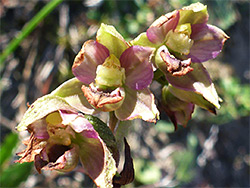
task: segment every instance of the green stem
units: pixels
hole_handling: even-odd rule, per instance
[[[2,67],[2,65],[5,60],[11,53],[15,51],[15,50],[22,41],[28,36],[43,19],[59,4],[64,0],[52,0],[42,8],[27,24],[23,27],[22,31],[18,34],[16,38],[12,39],[0,56],[0,71]]]

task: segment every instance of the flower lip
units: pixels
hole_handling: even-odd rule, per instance
[[[82,86],[82,90],[88,102],[96,108],[103,108],[105,105],[110,104],[114,104],[118,103],[122,101],[124,97],[122,95],[122,91],[121,93],[122,88],[119,87],[110,93],[106,91],[107,92],[100,91],[95,87],[93,83],[91,83],[88,87],[84,85]]]
[[[192,71],[193,71],[193,68],[189,66],[191,65],[191,60],[190,58],[182,61],[177,59],[169,53],[168,49],[166,48],[161,48],[160,55],[163,61],[165,62],[166,66],[166,70],[172,74],[174,76],[183,76]]]

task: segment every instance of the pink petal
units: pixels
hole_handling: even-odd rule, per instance
[[[149,60],[150,56],[153,51],[153,49],[148,47],[136,46],[132,46],[124,51],[120,58],[120,62],[122,67],[125,68],[126,76],[126,85],[135,90],[141,90],[145,88],[151,83],[153,76],[153,70],[152,66],[149,62]]]
[[[72,68],[73,74],[82,82],[87,85],[94,81],[96,74],[96,69],[98,65],[102,64],[109,55],[109,51],[106,47],[96,41],[90,40],[86,42],[85,42],[82,48],[76,57]]]
[[[194,24],[196,25],[192,25],[192,30],[191,39],[194,40],[194,43],[190,50],[190,54],[188,55],[192,60],[192,62],[203,62],[216,57],[221,51],[225,41],[229,38],[222,30],[214,26],[205,24]]]
[[[202,87],[195,87],[195,84],[201,84],[205,87],[208,87],[212,82],[210,77],[207,71],[203,65],[199,64],[193,64],[192,67],[196,66],[195,67],[194,70],[183,76],[179,77],[172,76],[170,73],[165,74],[168,81],[171,84],[175,87],[188,91],[193,91],[202,92]]]
[[[92,138],[84,138],[80,144],[79,153],[80,151],[80,159],[83,166],[85,172],[91,179],[95,180],[101,173],[103,171],[104,165],[105,156],[104,151],[104,144],[101,140],[100,138],[96,139]]]
[[[73,113],[69,111],[61,110],[60,109],[60,114],[63,120],[63,122],[62,123],[66,125],[70,125],[73,130],[78,133],[84,132],[86,132],[82,135],[88,138],[97,138],[98,136],[98,135],[91,123],[84,117],[85,116],[79,113]]]
[[[168,31],[173,30],[175,29],[178,24],[179,18],[180,18],[179,11],[174,11],[172,12],[162,16],[155,21],[149,28],[147,31],[147,36],[149,40],[153,43],[155,43],[159,44],[163,43],[168,32]]]

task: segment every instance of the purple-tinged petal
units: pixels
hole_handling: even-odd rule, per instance
[[[69,111],[64,110],[60,110],[62,111],[59,111],[63,121],[61,122],[66,125],[70,125],[73,130],[78,133],[80,133],[84,131],[91,131],[95,132],[95,131],[92,125],[84,116],[84,115],[78,113],[74,113]],[[98,135],[96,132],[95,136],[96,134],[95,139]]]
[[[99,137],[95,139],[96,138],[88,138],[84,137],[80,136],[82,137],[77,138],[79,146],[80,146],[79,151],[80,155],[80,159],[84,169],[85,169],[86,174],[87,174],[94,180],[100,175],[103,169],[104,165],[104,157],[105,159],[104,147],[105,147],[103,142],[102,141]]]
[[[47,131],[47,125],[45,119],[41,119],[36,121],[35,122],[30,125],[29,125],[28,129],[31,130],[32,130],[32,133],[33,131],[35,137],[38,139],[45,140],[49,139],[49,135]]]
[[[229,38],[223,31],[215,26],[204,24],[194,24],[196,25],[192,25],[192,30],[191,39],[194,40],[194,43],[190,50],[188,57],[192,59],[192,62],[203,62],[216,57],[221,51],[225,41]]]
[[[96,74],[96,69],[98,65],[102,64],[109,55],[109,51],[106,47],[96,41],[90,40],[86,42],[85,42],[80,51],[77,55],[74,61],[72,68],[73,73],[79,80],[85,84],[89,84],[94,81]]]
[[[151,27],[147,30],[147,36],[150,41],[155,44],[160,44],[164,42],[165,36],[163,30],[163,29],[164,28],[160,27],[153,26]]]
[[[194,110],[194,104],[193,104],[189,102],[185,102],[176,97],[169,91],[169,87],[166,87],[166,86],[162,89],[162,93],[163,105],[162,104],[163,109],[167,114],[173,123],[175,127],[175,130],[177,130],[177,125],[179,124],[185,127],[190,119]]]
[[[149,122],[156,122],[157,119],[159,119],[159,112],[156,107],[154,99],[154,96],[149,89],[145,88],[145,89],[139,91],[135,91],[131,89],[127,88],[126,89],[126,94],[125,99],[121,107],[115,111],[115,114],[118,119],[123,121],[126,120],[130,120],[139,118]]]
[[[122,67],[125,68],[126,75],[126,79],[125,84],[131,88],[135,90],[141,90],[145,88],[152,82],[153,76],[153,70],[152,66],[149,62],[150,57],[154,49],[153,48],[138,46],[132,46],[124,51],[120,58],[120,62]]]
[[[113,178],[117,171],[116,164],[114,157],[110,152],[107,147],[104,147],[104,154],[105,154],[103,170],[99,176],[95,179],[94,180],[95,183],[97,187],[103,188],[112,187],[112,182]]]
[[[96,138],[94,139],[98,138],[98,135],[96,131],[94,130],[90,131],[84,131],[80,134],[83,136],[87,138]]]
[[[173,85],[169,85],[169,90],[174,96],[178,98],[182,101],[184,101],[188,103],[192,103],[199,106],[200,107],[205,109],[214,114],[216,114],[216,109],[215,111],[216,106],[209,101],[204,98],[201,94],[193,92],[194,91],[187,91],[180,89],[177,88],[172,86]]]
[[[164,42],[166,35],[169,32],[167,31],[173,30],[177,27],[179,19],[180,18],[179,11],[173,11],[162,16],[153,22],[152,24],[147,31],[147,36],[150,42],[157,44],[160,44]]]
[[[200,94],[208,101],[218,108],[220,107],[219,102],[219,98],[214,86],[209,75],[207,71],[203,65],[198,63],[193,63],[195,64],[192,64],[193,71],[185,75],[186,76],[176,77],[173,76],[169,73],[165,73],[166,78],[170,84],[171,84],[175,87],[186,91],[191,91]]]

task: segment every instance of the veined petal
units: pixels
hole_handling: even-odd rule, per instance
[[[30,125],[29,126],[29,130],[33,130],[31,131],[33,132],[35,137],[38,139],[45,140],[49,138],[49,135],[47,131],[47,125],[45,119],[40,119],[36,121]]]
[[[119,152],[117,147],[117,143],[115,138],[112,132],[108,126],[107,125],[107,124],[102,121],[98,118],[94,116],[88,115],[83,116],[91,123],[94,128],[98,133],[99,135],[106,145],[111,152],[115,161],[117,162],[117,166],[118,165],[119,159]]]
[[[150,57],[154,49],[153,48],[138,46],[133,46],[124,51],[120,58],[120,62],[122,67],[125,68],[126,78],[125,84],[131,88],[135,90],[141,90],[145,88],[151,83],[153,76],[153,70],[152,66],[149,62]]]
[[[109,51],[106,47],[96,41],[90,40],[83,44],[82,48],[75,58],[74,63],[72,67],[72,71],[75,76],[82,82],[87,85],[94,81],[94,79],[96,75],[96,69],[98,65],[102,64],[109,55]]]
[[[60,97],[66,101],[71,106],[82,112],[86,114],[92,114],[97,112],[96,109],[95,109],[89,104],[82,91],[81,88],[83,84],[77,78],[73,78],[65,82],[57,88],[51,93],[51,95]]]
[[[86,138],[80,134],[75,138],[77,138],[77,142],[80,147],[79,150],[80,159],[85,171],[93,180],[97,178],[102,171],[103,170],[104,162],[104,151],[103,144],[101,140],[102,139],[94,138]]]
[[[60,86],[56,89],[50,94],[44,96],[36,100],[28,109],[25,113],[21,121],[17,127],[17,131],[22,131],[26,130],[28,126],[36,121],[41,119],[51,113],[60,110],[75,111],[82,111],[83,113],[92,114],[96,112],[96,111],[88,102],[84,96],[84,95],[81,89],[82,85],[82,83],[75,78],[73,78]]]
[[[58,110],[70,110],[75,111],[76,109],[71,106],[61,98],[56,96],[46,95],[36,100],[29,108],[25,113],[23,117],[21,122],[18,124],[17,129],[18,131],[22,131],[26,130],[28,126],[36,121],[41,119],[48,115],[49,114]]]
[[[150,27],[147,31],[147,36],[150,41],[155,44],[160,44],[164,42],[165,36],[163,30],[163,28],[161,27]]]
[[[207,10],[207,6],[202,4],[203,3],[196,2],[198,3],[194,3],[188,6],[184,7],[180,10],[180,19],[179,24],[183,24],[187,23],[194,24],[206,23],[208,19],[208,15],[209,17]]]
[[[157,109],[156,104],[155,106],[154,96],[149,89],[146,88],[142,90],[138,91],[133,90],[129,88],[125,88],[126,94],[125,99],[121,107],[115,111],[115,115],[116,115],[118,119],[123,121],[126,120],[130,120],[139,118],[149,122],[156,122],[157,119],[159,119],[159,112]]]
[[[172,76],[170,73],[166,73],[166,78],[169,82],[171,84],[175,87],[183,90],[190,91],[200,94],[208,101],[218,108],[220,108],[219,102],[219,98],[214,86],[209,75],[207,71],[203,65],[198,63],[193,63],[192,65],[193,71],[185,75],[186,76],[176,77]]]
[[[170,74],[169,73],[165,74],[167,79],[173,86],[182,90],[194,92],[201,95],[203,97],[217,108],[220,108],[219,99],[219,97],[217,93],[209,75],[207,71],[203,65],[199,63],[195,63],[191,66],[194,70],[184,76],[179,77],[175,77]]]
[[[80,159],[82,164],[84,168],[85,173],[92,179],[98,187],[102,188],[111,187],[112,183],[113,176],[115,175],[117,169],[116,168],[115,160],[105,144],[104,143],[100,138],[95,139],[93,138],[88,138],[80,137],[83,139],[78,139],[78,141],[81,140],[79,153],[80,151]]]
[[[102,172],[94,181],[97,186],[101,188],[103,188],[112,187],[112,182],[114,175],[115,175],[117,170],[115,161],[113,157],[114,157],[109,150],[105,147],[104,149],[105,154],[103,171]]]
[[[167,31],[173,30],[177,27],[179,19],[179,12],[177,11],[173,11],[162,16],[152,23],[152,25],[148,28],[147,33],[148,40],[155,44],[161,44],[164,42],[166,35],[169,32]]]
[[[207,100],[200,94],[196,93],[192,91],[187,91],[180,89],[177,88],[172,86],[173,85],[169,85],[169,91],[175,96],[181,100],[184,101],[188,103],[192,103],[198,105],[198,106],[207,110],[214,114],[216,114],[216,109],[215,111],[216,106]]]
[[[107,25],[102,23],[98,31],[97,30],[96,40],[103,45],[109,49],[110,54],[114,54],[117,58],[120,58],[120,56],[125,49],[129,47],[127,43],[121,35],[121,34],[117,32],[117,31],[113,26]]]
[[[194,40],[194,43],[190,50],[188,57],[192,58],[192,62],[203,62],[216,57],[221,51],[225,41],[229,38],[222,30],[215,26],[204,24],[194,24],[196,25],[192,25],[192,30],[191,39]]]

